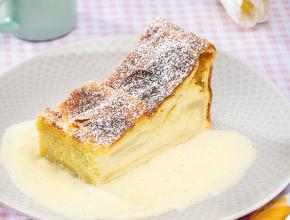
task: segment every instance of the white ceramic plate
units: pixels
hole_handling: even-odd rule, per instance
[[[239,183],[227,191],[215,197],[209,199],[182,212],[173,212],[153,219],[191,219],[202,220],[231,219],[239,217],[259,207],[267,202],[283,189],[289,183],[290,171],[290,107],[288,102],[273,85],[255,70],[222,51],[218,51],[218,56],[214,67],[212,83],[213,87],[214,101],[212,111],[214,128],[224,128],[237,130],[250,137],[254,143],[254,147],[257,151],[257,159]],[[79,43],[42,54],[20,65],[0,77],[0,134],[4,131],[8,126],[25,120],[30,120],[46,106],[54,106],[63,100],[71,90],[91,80],[101,81],[134,45],[136,37],[132,36],[119,37],[103,38]],[[15,188],[8,175],[0,164],[0,201],[29,215],[44,219],[66,219],[62,216],[58,216],[25,196]]]

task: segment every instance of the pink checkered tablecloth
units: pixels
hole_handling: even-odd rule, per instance
[[[12,67],[42,51],[81,40],[102,36],[121,34],[136,34],[141,33],[146,26],[156,17],[167,17],[172,21],[183,26],[188,30],[208,39],[215,44],[218,48],[228,51],[237,57],[245,61],[254,66],[276,84],[279,89],[290,99],[290,0],[272,0],[272,14],[270,19],[267,23],[261,24],[252,29],[245,29],[240,27],[233,23],[217,0],[165,0],[161,1],[149,0],[79,0],[78,5],[79,20],[76,29],[71,33],[65,37],[54,41],[38,43],[26,42],[15,38],[8,34],[0,34],[0,75]],[[3,205],[0,205],[0,220],[25,220],[31,219]]]

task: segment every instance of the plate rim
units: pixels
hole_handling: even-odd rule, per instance
[[[2,79],[11,72],[20,67],[41,57],[49,55],[53,55],[53,53],[61,52],[67,49],[73,49],[73,48],[91,43],[96,44],[101,40],[112,41],[116,39],[120,39],[132,41],[132,40],[136,41],[138,35],[126,34],[128,35],[119,35],[103,36],[99,36],[95,38],[86,39],[74,42],[71,42],[65,45],[58,47],[50,48],[38,53],[31,57],[11,67],[4,72],[0,72],[0,80],[6,80]],[[247,61],[228,52],[222,49],[218,49],[217,55],[222,54],[229,57],[236,62],[242,65],[246,66],[253,72],[262,80],[270,86],[273,90],[283,101],[286,105],[290,112],[290,102],[288,98],[283,93],[266,75],[263,71],[257,69],[250,65]],[[257,209],[261,207],[267,203],[280,193],[290,182],[290,171],[288,174],[288,178],[277,187],[273,192],[268,194],[264,199],[248,207],[230,215],[223,217],[217,220],[229,220],[239,218],[248,214]],[[0,197],[0,203],[8,207],[29,217],[37,218],[38,219],[42,217],[35,213],[33,210],[28,213],[23,211],[20,207],[11,203],[4,199]]]

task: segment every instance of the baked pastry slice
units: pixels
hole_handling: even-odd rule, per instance
[[[104,183],[147,161],[155,155],[166,149],[189,139],[196,134],[210,126],[210,118],[211,92],[210,83],[212,66],[215,56],[215,49],[213,45],[191,33],[187,33],[180,27],[171,23],[164,19],[156,19],[142,35],[138,43],[122,62],[105,81],[99,84],[91,82],[73,91],[66,100],[53,110],[48,108],[37,117],[37,125],[39,133],[40,154],[52,161],[65,167],[73,173],[88,182],[94,184]]]

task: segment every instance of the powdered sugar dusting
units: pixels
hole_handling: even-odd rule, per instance
[[[49,123],[80,141],[84,143],[88,143],[98,146],[109,146],[117,140],[129,129],[133,127],[137,119],[146,114],[152,114],[157,107],[166,99],[191,71],[198,61],[198,57],[208,46],[208,42],[190,33],[186,33],[182,28],[170,23],[166,20],[162,19],[158,19],[145,31],[137,45],[104,83],[98,84],[91,82],[80,88],[73,91],[65,102],[62,103],[55,111],[48,109],[40,115]]]
[[[134,126],[136,120],[143,114],[146,109],[145,104],[140,100],[119,90],[108,87],[103,84],[98,85],[92,82],[72,92],[66,101],[60,105],[57,112],[49,109],[46,110],[42,115],[49,123],[54,125],[59,129],[73,136],[78,140],[84,143],[92,143],[96,146],[109,146],[120,137],[125,131]]]
[[[79,114],[72,119],[72,123],[74,127],[76,127],[73,131],[73,135],[83,142],[95,143],[99,145],[103,145],[107,146],[111,144],[120,137],[125,131],[134,126],[135,120],[141,116],[144,112],[146,108],[143,102],[121,91],[115,90],[105,86],[101,88],[105,90],[106,96],[98,105],[94,104],[100,102],[97,100],[91,104],[93,107],[86,111]],[[106,90],[110,90],[109,92]]]
[[[174,90],[190,72],[197,62],[199,54],[206,49],[208,45],[207,41],[200,38],[193,34],[185,32],[183,28],[173,24],[164,19],[157,19],[145,32],[141,37],[139,44],[134,48],[120,65],[116,69],[111,76],[107,79],[106,84],[111,87],[121,89],[130,94],[144,101],[147,105],[147,113],[152,113]]]

